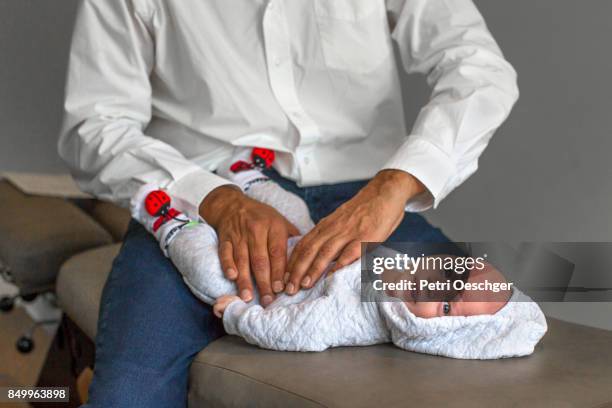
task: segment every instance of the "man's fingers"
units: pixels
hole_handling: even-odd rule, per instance
[[[344,248],[330,272],[331,273],[335,272],[340,269],[354,262],[361,257],[361,243],[358,241],[352,241]]]
[[[282,292],[284,288],[283,278],[287,265],[286,252],[287,254],[287,232],[281,228],[270,228],[270,230],[268,237],[268,251],[270,262],[271,273],[270,274],[273,293],[277,293]]]
[[[300,232],[297,227],[296,227],[291,223],[288,221],[287,220],[288,236],[291,237],[300,235]]]
[[[246,302],[252,301],[253,295],[253,290],[252,281],[250,276],[249,253],[248,246],[245,241],[241,241],[239,244],[233,243],[234,251],[234,258],[238,271],[238,276],[236,282],[240,298]]]
[[[285,293],[292,295],[298,291],[303,278],[316,256],[321,245],[321,239],[313,239],[309,240],[303,239],[296,246],[292,255],[293,263],[291,263],[288,271],[289,275],[288,281],[285,288]]]
[[[299,260],[303,258],[303,253],[305,249],[310,247],[312,242],[314,242],[315,238],[318,234],[318,227],[315,227],[309,232],[301,238],[294,248],[290,258],[289,258],[286,272],[284,276],[284,280],[285,284],[289,283],[290,278],[293,274],[294,269]]]
[[[348,242],[348,239],[341,236],[337,236],[331,238],[321,246],[317,254],[310,267],[308,268],[307,272],[300,282],[300,285],[305,288],[309,288],[313,286],[333,260],[336,259]]]
[[[238,276],[238,270],[234,261],[234,254],[232,242],[229,240],[225,240],[219,243],[219,256],[222,269],[226,277],[230,280],[235,280]]]
[[[268,254],[268,230],[261,228],[252,228],[250,234],[248,243],[251,269],[260,295],[261,303],[264,307],[271,303],[274,299],[270,280],[270,260]]]

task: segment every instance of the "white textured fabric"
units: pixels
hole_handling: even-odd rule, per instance
[[[218,242],[216,233],[209,225],[201,223],[195,226],[186,228],[170,243],[168,253],[170,258],[183,277],[183,279],[194,295],[204,302],[212,305],[218,297],[228,294],[238,294],[235,282],[226,279],[223,273],[218,255]]]
[[[516,289],[508,303],[494,315],[436,317],[427,319],[415,317],[408,309],[404,303],[397,300],[382,302],[362,302],[360,287],[361,266],[359,260],[321,281],[311,291],[305,291],[299,299],[283,295],[265,309],[258,305],[251,305],[239,300],[231,303],[224,313],[224,326],[228,333],[241,336],[250,343],[267,349],[298,351],[321,351],[331,347],[368,345],[392,341],[396,346],[410,351],[463,359],[492,359],[523,356],[533,353],[535,346],[547,330],[546,320],[538,305]]]
[[[251,187],[247,193],[248,196],[263,203],[267,204],[273,207],[280,213],[299,230],[300,234],[304,235],[314,227],[307,205],[301,198],[294,194],[285,190],[274,181],[268,180],[267,182],[255,184]]]
[[[383,302],[379,304],[393,343],[403,349],[424,353],[464,359],[492,359],[523,356],[532,354],[536,345],[547,331],[546,319],[539,306],[519,290],[514,287],[512,296],[506,305],[494,315],[462,316],[454,316],[425,319],[414,316],[402,302]]]
[[[389,342],[391,338],[377,307],[376,303],[361,302],[359,282],[360,270],[360,262],[356,262],[319,281],[314,287],[308,290],[303,290],[292,296],[282,294],[270,305],[264,309],[260,305],[238,301],[232,302],[225,311],[223,319],[226,332],[243,337],[247,342],[264,348],[285,351],[322,351],[330,347],[345,346],[363,346]]]
[[[82,0],[72,42],[66,92],[65,119],[58,149],[82,189],[99,197],[126,204],[140,186],[151,181],[189,202],[192,216],[207,193],[229,181],[210,173],[239,146],[260,146],[276,150],[278,158],[273,166],[284,176],[306,186],[371,178],[381,168],[405,170],[420,179],[429,190],[407,207],[416,211],[435,205],[477,169],[477,161],[496,128],[505,120],[518,96],[515,71],[505,59],[472,0],[240,0],[172,1],[150,0]],[[398,65],[408,72],[425,74],[433,93],[412,127],[405,125]],[[401,61],[396,61],[392,43],[397,43]]]

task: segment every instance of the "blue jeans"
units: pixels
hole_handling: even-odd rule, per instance
[[[192,360],[196,354],[214,340],[224,335],[221,321],[213,315],[211,307],[201,302],[193,296],[170,261],[164,257],[155,239],[133,220],[126,234],[122,248],[114,263],[102,295],[96,342],[96,358],[93,383],[90,388],[90,400],[86,407],[114,408],[161,407],[167,408],[185,407],[187,402],[188,372]],[[299,195],[306,201],[315,222],[327,215],[353,196],[365,185],[365,181],[301,188],[270,170],[267,174],[287,189]],[[440,230],[431,226],[424,218],[416,214],[407,214],[402,223],[388,240],[395,241],[447,242],[448,240]]]

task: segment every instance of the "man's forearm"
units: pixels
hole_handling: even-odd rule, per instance
[[[450,192],[477,170],[479,157],[486,147],[494,132],[507,117],[519,94],[516,79],[516,72],[504,57],[472,0],[453,1],[439,0],[388,1],[389,13],[396,22],[391,36],[397,41],[402,64],[406,72],[425,74],[432,89],[431,98],[420,112],[404,143],[400,145],[382,168],[403,170],[417,177],[427,187],[427,193],[410,203],[408,211],[422,211],[432,206],[436,207]]]

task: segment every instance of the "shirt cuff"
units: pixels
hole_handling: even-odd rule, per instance
[[[218,187],[225,185],[236,185],[236,184],[213,173],[203,170],[196,170],[171,183],[168,187],[168,191],[172,197],[180,200],[180,209],[187,214],[190,218],[195,220],[199,219],[199,206],[206,196],[212,191]]]
[[[226,308],[223,314],[223,320],[224,328],[227,333],[231,335],[239,335],[238,327],[238,323],[240,316],[251,306],[245,302],[241,300],[237,300],[230,303]]]
[[[426,188],[425,192],[415,197],[408,202],[405,209],[410,212],[419,212],[424,211],[432,207],[436,208],[450,190],[448,186],[456,174],[456,169],[450,157],[431,142],[411,136],[380,170],[392,169],[401,170],[409,173],[421,181]]]

